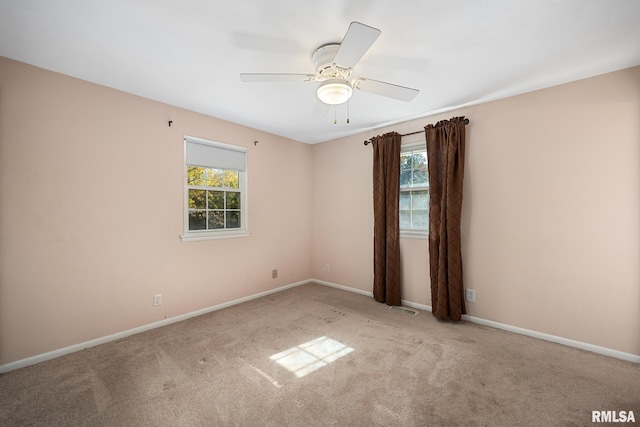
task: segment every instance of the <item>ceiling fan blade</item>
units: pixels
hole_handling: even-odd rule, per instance
[[[364,55],[381,33],[381,30],[356,22],[352,22],[349,27],[342,41],[333,63],[345,68],[353,68]]]
[[[240,78],[242,82],[280,82],[303,81],[312,81],[316,76],[312,74],[292,74],[270,73],[241,73]]]
[[[363,91],[399,100],[408,102],[414,99],[419,94],[419,90],[393,84],[370,79],[356,78],[354,87]]]

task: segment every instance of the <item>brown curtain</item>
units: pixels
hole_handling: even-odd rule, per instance
[[[391,132],[371,139],[373,147],[373,191],[374,213],[374,283],[373,292],[375,300],[390,305],[401,305],[400,251],[399,240],[399,190],[401,135],[395,132]]]
[[[437,318],[443,320],[448,317],[456,321],[460,320],[462,314],[466,313],[464,301],[463,274],[461,251],[461,221],[465,151],[465,132],[464,117],[456,117],[449,120],[440,121],[435,125],[429,125],[425,127],[430,192],[429,217],[429,254],[432,304],[432,314]]]

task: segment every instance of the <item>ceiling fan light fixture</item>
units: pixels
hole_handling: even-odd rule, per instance
[[[320,84],[317,90],[317,97],[324,103],[330,105],[336,105],[341,104],[349,100],[352,95],[353,91],[351,84],[348,81],[340,79],[329,79]]]

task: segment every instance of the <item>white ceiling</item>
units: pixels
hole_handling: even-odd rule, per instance
[[[319,1],[277,0],[0,0],[0,56],[6,57],[169,104],[308,143],[316,143],[420,117],[462,106],[497,99],[633,66],[640,65],[640,0],[325,0]],[[346,104],[330,111],[327,118],[312,118],[317,83],[303,82],[277,83],[241,83],[240,72],[315,73],[310,55],[321,45],[341,41],[352,20],[380,29],[382,33],[354,70],[355,75],[420,89],[420,93],[410,104],[356,90],[349,104],[350,124],[346,124]]]

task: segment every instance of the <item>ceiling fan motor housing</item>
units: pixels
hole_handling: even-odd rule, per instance
[[[312,60],[315,68],[318,74],[318,80],[323,81],[329,79],[347,79],[353,70],[349,68],[343,68],[334,63],[334,60],[341,45],[336,43],[332,44],[323,45],[314,52],[312,56]]]

